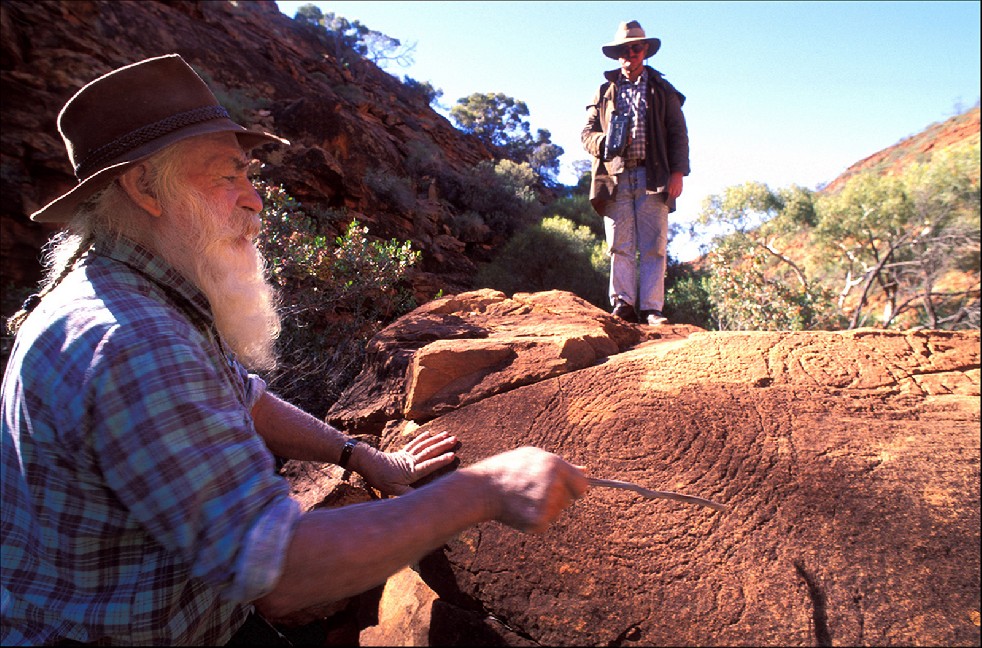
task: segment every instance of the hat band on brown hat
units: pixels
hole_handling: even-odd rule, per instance
[[[222,106],[208,106],[173,115],[154,123],[139,128],[92,151],[75,166],[75,176],[81,180],[101,169],[103,165],[127,152],[182,128],[213,119],[223,118],[230,119],[229,113]]]

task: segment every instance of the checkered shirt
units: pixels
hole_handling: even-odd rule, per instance
[[[274,460],[255,431],[250,412],[266,385],[225,353],[213,329],[206,299],[191,283],[144,249],[125,239],[113,242],[101,241],[28,318],[18,336],[4,377],[0,410],[2,453],[2,571],[0,575],[0,645],[55,643],[63,639],[104,644],[200,645],[225,643],[251,610],[250,601],[268,592],[282,573],[283,556],[299,512],[285,481],[274,473]]]
[[[647,135],[646,131],[647,95],[647,70],[643,69],[637,80],[633,83],[622,74],[618,76],[616,83],[615,108],[618,114],[631,114],[631,124],[630,139],[627,150],[624,156],[625,160],[640,160],[646,158],[646,143]]]

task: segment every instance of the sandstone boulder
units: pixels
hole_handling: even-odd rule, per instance
[[[628,492],[593,488],[542,535],[526,535],[492,522],[468,530],[422,561],[417,570],[436,597],[393,616],[380,609],[380,634],[413,623],[415,642],[427,631],[430,644],[450,622],[469,612],[473,632],[458,645],[685,645],[979,644],[979,332],[886,332],[730,333],[693,331],[657,339],[655,329],[630,325],[638,343],[558,375],[543,369],[537,381],[472,398],[472,384],[464,380],[456,404],[447,389],[445,413],[423,425],[450,431],[463,440],[459,456],[464,465],[512,447],[531,444],[559,453],[591,474],[714,499],[730,507],[726,514],[675,502],[644,500]],[[418,341],[415,351],[397,345],[404,368],[419,364],[413,354],[455,332],[460,339],[491,340],[496,317],[486,315],[481,334],[467,317],[475,302],[457,311],[447,300],[443,312],[406,318],[381,337]],[[401,443],[396,418],[414,381],[403,374],[403,393],[389,382],[390,424],[382,444]],[[507,303],[500,296],[489,296],[482,309]],[[503,323],[514,317],[514,303],[500,313]],[[397,583],[390,583],[389,600],[399,600]],[[454,352],[445,341],[436,347],[442,355]]]
[[[329,422],[355,433],[378,434],[388,422],[402,420],[427,421],[440,414],[487,397],[592,365],[637,344],[644,336],[638,327],[625,323],[568,292],[517,293],[510,299],[502,292],[486,289],[434,300],[397,320],[369,342],[365,369],[327,414]]]

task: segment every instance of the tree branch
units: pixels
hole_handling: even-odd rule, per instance
[[[790,266],[801,284],[807,291],[808,287],[808,282],[803,271],[790,259],[775,249],[771,243],[765,243],[754,241],[755,244],[789,266]]]

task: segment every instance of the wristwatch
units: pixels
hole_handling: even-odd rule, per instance
[[[354,438],[350,438],[343,446],[338,464],[343,469],[347,469],[347,465],[351,457],[354,448],[360,441]]]

